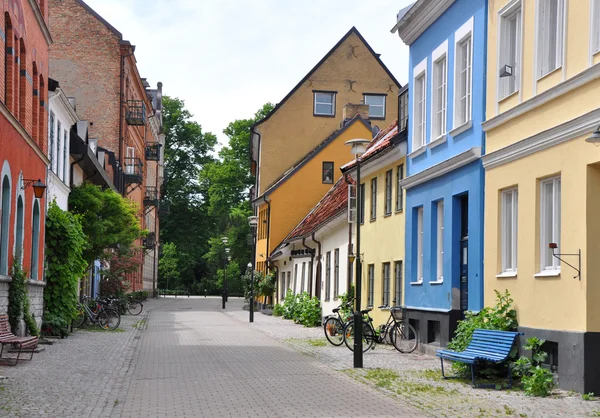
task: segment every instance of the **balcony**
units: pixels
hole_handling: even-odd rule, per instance
[[[126,103],[126,121],[129,125],[138,126],[145,126],[147,117],[146,112],[146,107],[144,101],[140,100],[128,100]]]
[[[147,236],[143,239],[143,245],[144,249],[149,250],[154,249],[154,248],[156,244],[156,236],[154,232],[149,232]]]
[[[146,207],[154,207],[158,206],[159,201],[158,198],[158,190],[156,187],[152,186],[147,186],[145,192],[143,203]]]
[[[125,184],[141,184],[143,180],[143,162],[138,158],[127,157],[129,158],[125,158],[125,165],[123,173],[123,179]]]
[[[162,144],[158,143],[151,143],[147,145],[146,146],[145,153],[145,157],[147,161],[159,161],[160,159],[160,150],[162,146]]]

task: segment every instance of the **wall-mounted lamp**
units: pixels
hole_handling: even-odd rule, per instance
[[[589,137],[585,139],[585,141],[594,145],[597,147],[600,146],[600,125]]]
[[[32,185],[34,193],[34,196],[39,199],[43,197],[46,188],[46,184],[42,183],[40,179],[35,180],[29,179],[23,179],[23,184],[21,187],[22,190],[24,190],[28,187]]]
[[[500,70],[500,78],[507,77],[509,77],[513,75],[513,67],[509,65],[504,65]]]
[[[572,268],[577,271],[577,275],[576,275],[572,278],[577,278],[581,281],[581,250],[578,250],[578,253],[568,254],[556,254],[555,251],[558,247],[556,243],[549,243],[549,248],[552,249],[553,255],[556,258],[562,262],[566,264]],[[560,257],[562,256],[577,256],[578,258],[578,268],[565,261]]]

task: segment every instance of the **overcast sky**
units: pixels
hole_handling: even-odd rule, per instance
[[[164,94],[182,99],[204,131],[214,132],[222,143],[228,139],[221,133],[228,123],[237,119],[250,118],[266,102],[278,103],[336,43],[352,26],[356,27],[402,85],[408,81],[408,49],[397,35],[389,32],[396,22],[396,13],[412,0],[215,0],[84,0],[136,46],[136,56],[140,73],[154,87],[158,81],[162,81]]]

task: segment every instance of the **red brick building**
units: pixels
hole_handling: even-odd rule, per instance
[[[50,73],[52,78],[58,80],[62,88],[69,97],[74,97],[77,104],[77,113],[89,123],[89,139],[97,141],[98,146],[106,155],[105,169],[112,178],[115,186],[124,196],[138,202],[140,209],[139,216],[142,227],[154,233],[138,244],[143,248],[139,254],[143,266],[147,257],[152,257],[152,264],[156,264],[156,235],[158,228],[153,218],[148,216],[149,212],[157,212],[158,198],[155,178],[159,177],[160,140],[159,135],[162,129],[162,121],[160,117],[160,104],[155,100],[162,95],[155,93],[161,89],[149,90],[149,84],[139,74],[134,53],[135,46],[123,39],[123,35],[82,0],[49,0],[49,19],[53,40],[50,50]],[[144,269],[141,265],[139,271],[131,276],[131,291],[142,290],[144,285],[143,276]],[[150,119],[160,120],[160,129],[155,129],[156,123],[150,123]]]
[[[45,0],[6,0],[2,2],[4,22],[0,30],[0,50],[5,52],[0,55],[0,249],[0,312],[6,312],[10,270],[16,254],[21,254],[23,265],[30,278],[30,295],[36,318],[41,318],[43,299],[43,260],[44,224],[46,204],[45,197],[35,198],[31,180],[40,180],[47,185],[47,114],[48,49],[52,40],[47,24],[48,6]]]

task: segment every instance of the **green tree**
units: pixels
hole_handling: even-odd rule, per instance
[[[180,276],[179,267],[180,260],[179,262],[177,247],[174,243],[164,243],[162,246],[162,256],[159,261],[158,270],[159,275],[158,280],[160,288],[173,288],[173,285],[176,285]]]

